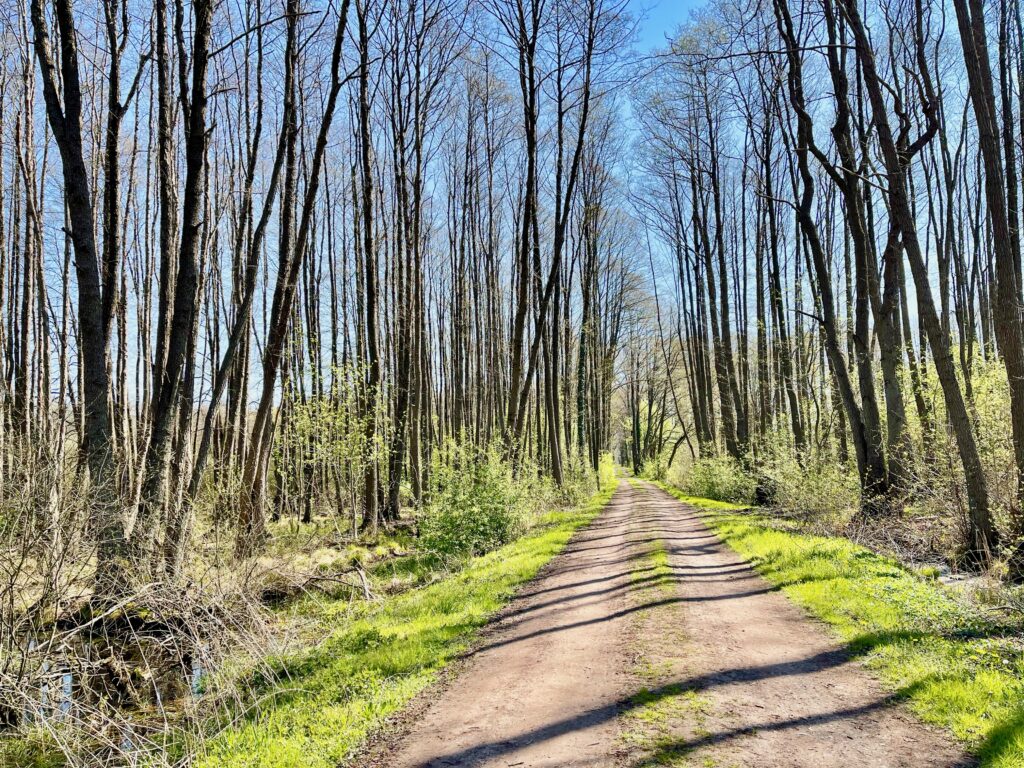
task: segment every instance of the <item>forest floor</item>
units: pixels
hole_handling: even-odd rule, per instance
[[[857,654],[791,602],[721,540],[698,511],[651,484],[632,480],[623,483],[602,514],[566,547],[484,631],[475,647],[437,684],[421,694],[355,764],[366,767],[463,766],[571,767],[685,765],[710,767],[967,766],[976,764],[943,731],[919,722],[900,701],[906,693],[887,690],[862,664]]]

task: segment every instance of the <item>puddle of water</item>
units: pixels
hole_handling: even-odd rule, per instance
[[[25,698],[18,718],[23,722],[31,723],[52,722],[84,715],[83,710],[96,703],[97,691],[105,689],[105,683],[99,674],[82,673],[82,665],[88,666],[97,662],[100,651],[98,644],[86,640],[76,644],[72,655],[56,653],[39,661],[37,667],[26,676],[29,693]],[[139,684],[135,689],[139,697],[161,709],[167,701],[174,701],[186,697],[197,698],[204,690],[207,670],[201,657],[209,650],[204,647],[183,665],[166,659],[162,668],[158,667],[156,676]],[[25,647],[26,654],[31,659],[41,643],[38,638],[31,638]],[[134,750],[134,734],[126,731],[122,745],[128,751]]]

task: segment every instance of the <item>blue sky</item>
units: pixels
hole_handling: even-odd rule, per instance
[[[638,32],[638,49],[644,51],[665,45],[665,35],[674,31],[680,24],[686,20],[691,10],[704,4],[702,0],[629,0],[629,5],[634,15],[640,17],[640,24]]]

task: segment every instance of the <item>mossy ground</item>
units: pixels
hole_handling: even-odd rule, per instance
[[[926,573],[917,572],[842,538],[807,535],[777,524],[769,515],[733,505],[688,497],[664,485],[678,499],[704,510],[704,520],[742,557],[749,560],[766,580],[834,630],[845,641],[850,652],[861,659],[925,721],[948,729],[980,758],[981,765],[990,768],[1014,768],[1024,765],[1024,621],[990,616],[983,608],[967,603]]]

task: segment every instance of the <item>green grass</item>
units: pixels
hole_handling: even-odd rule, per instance
[[[693,734],[699,738],[710,735],[705,726],[708,707],[707,699],[697,692],[675,682],[653,690],[645,688],[632,697],[630,701],[631,708],[626,717],[632,727],[623,734],[622,738],[625,743],[641,750],[645,756],[636,764],[636,768],[652,768],[656,766],[669,766],[679,768],[690,765],[689,755],[690,749],[674,735],[673,728],[684,722],[692,726]]]
[[[663,483],[656,483],[661,487],[683,502],[703,509],[715,511],[742,511],[750,508],[750,505],[746,505],[723,501],[702,498],[698,497],[688,496]]]
[[[295,608],[335,627],[325,638],[304,653],[272,661],[274,673],[252,682],[261,699],[259,706],[204,745],[196,764],[205,768],[332,768],[344,762],[376,728],[437,677],[438,672],[471,644],[476,630],[567,543],[573,532],[593,519],[609,499],[615,488],[609,488],[579,509],[548,514],[527,535],[489,554],[472,559],[465,568],[447,578],[370,604],[344,601],[308,603]],[[425,566],[414,562],[400,567],[415,573]]]
[[[929,573],[918,573],[845,539],[807,535],[780,526],[767,515],[755,512],[738,513],[734,506],[687,497],[664,485],[676,497],[703,509],[705,520],[739,555],[751,561],[764,578],[815,617],[827,623],[846,642],[850,652],[864,661],[922,720],[948,729],[980,758],[983,767],[1008,768],[1024,765],[1024,622],[996,619],[952,593]]]

